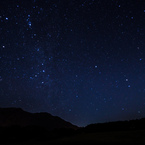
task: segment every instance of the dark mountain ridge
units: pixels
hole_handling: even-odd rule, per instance
[[[143,118],[141,119],[132,120],[126,121],[119,121],[111,122],[101,123],[91,124],[81,129],[85,132],[99,132],[114,131],[126,131],[141,130],[145,130],[145,118]]]
[[[50,130],[62,128],[66,128],[77,129],[77,126],[73,125],[70,123],[56,116],[52,116],[51,114],[47,113],[30,113],[25,111],[20,108],[0,108],[0,127],[4,127],[17,126],[22,127],[33,126],[37,126],[47,128],[47,130]]]
[[[120,121],[104,123],[91,124],[85,127],[80,127],[80,128],[71,124],[71,123],[67,122],[60,118],[52,115],[48,113],[31,113],[21,110],[23,109],[17,108],[0,108],[0,135],[1,137],[0,144],[15,145],[21,144],[21,143],[29,145],[30,143],[35,144],[35,143],[39,145],[52,144],[96,144],[105,142],[110,143],[120,143],[124,144],[124,142],[128,142],[132,143],[137,142],[137,144],[140,143],[145,142],[144,136],[145,134],[145,118],[127,121]]]

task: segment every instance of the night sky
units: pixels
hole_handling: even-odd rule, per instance
[[[84,126],[93,123],[107,122],[114,121],[135,119],[145,117],[145,0],[0,0],[0,107],[20,107],[25,110],[31,112],[47,112],[59,117],[79,126]]]

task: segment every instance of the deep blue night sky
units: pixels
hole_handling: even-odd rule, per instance
[[[47,112],[60,117],[78,126],[84,126],[91,123],[106,122],[110,121],[135,119],[145,117],[145,0],[53,0],[1,0],[0,3],[0,107],[20,107],[29,112]]]

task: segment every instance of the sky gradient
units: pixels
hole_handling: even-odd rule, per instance
[[[120,120],[127,120],[145,117],[145,0],[53,0],[1,0],[0,3],[0,107],[20,107],[29,112],[47,112],[60,117],[78,126],[84,126],[88,124]]]

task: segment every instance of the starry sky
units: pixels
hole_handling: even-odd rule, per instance
[[[145,117],[145,0],[53,0],[1,0],[0,3],[0,107],[20,107],[29,112],[47,112],[59,117],[79,126],[85,126],[92,123],[96,123],[123,120],[127,120]]]

